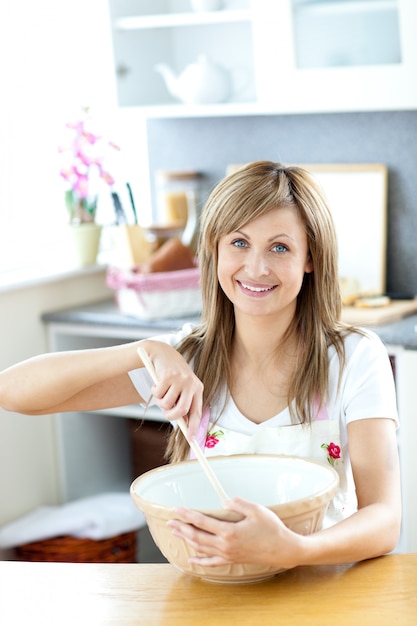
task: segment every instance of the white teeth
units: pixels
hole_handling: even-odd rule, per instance
[[[243,282],[241,283],[244,288],[254,292],[263,292],[268,291],[272,289],[272,287],[268,287],[262,288],[258,287],[254,287],[247,285]]]

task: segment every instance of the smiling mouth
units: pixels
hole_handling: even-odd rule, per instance
[[[270,287],[255,287],[247,284],[240,281],[238,281],[242,287],[243,288],[254,293],[262,293],[269,292],[275,289],[276,289],[276,285],[274,285]]]

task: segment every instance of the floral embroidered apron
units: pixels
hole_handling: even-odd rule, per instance
[[[338,473],[340,480],[338,491],[329,506],[323,526],[328,527],[352,514],[357,509],[357,503],[352,476],[348,477],[345,466],[340,439],[339,420],[329,420],[326,407],[322,406],[314,421],[309,425],[297,425],[262,427],[252,434],[245,434],[225,428],[216,424],[212,425],[210,421],[210,412],[207,408],[203,414],[197,438],[199,445],[204,452],[206,456],[214,456],[240,454],[283,454],[296,456],[331,464]]]

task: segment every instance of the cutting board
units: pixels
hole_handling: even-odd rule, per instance
[[[364,308],[352,306],[344,306],[342,312],[342,321],[351,324],[366,326],[371,326],[393,322],[406,316],[417,312],[417,297],[413,300],[393,300],[386,306],[370,308]]]

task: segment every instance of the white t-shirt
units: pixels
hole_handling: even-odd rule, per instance
[[[293,425],[291,421],[289,409],[285,409],[277,415],[257,425],[242,415],[230,396],[224,408],[224,396],[219,398],[203,416],[199,442],[206,455],[224,455],[248,453],[282,454],[298,456],[331,464],[339,474],[340,482],[338,491],[328,510],[324,525],[328,526],[352,514],[358,508],[348,450],[347,424],[355,420],[371,418],[391,418],[398,424],[395,389],[392,371],[385,346],[375,333],[367,330],[364,335],[350,332],[345,339],[346,363],[339,383],[339,359],[333,346],[329,347],[329,397],[310,425]],[[152,382],[145,369],[141,368],[129,372],[132,381],[142,398],[150,398]],[[193,329],[188,323],[178,333],[153,338],[175,346]]]

